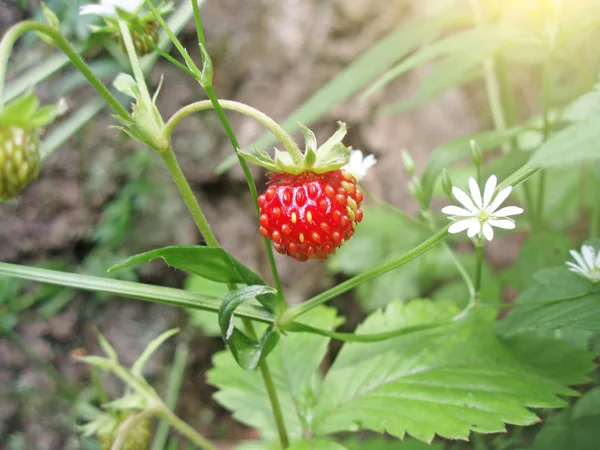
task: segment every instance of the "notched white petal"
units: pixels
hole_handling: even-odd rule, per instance
[[[468,219],[464,220],[461,220],[454,223],[448,229],[449,233],[453,234],[461,232],[471,227],[474,223],[478,223],[479,222],[475,219]]]
[[[467,217],[473,215],[473,213],[463,208],[453,205],[452,205],[444,207],[441,211],[441,212],[448,215],[459,216]]]
[[[478,208],[483,208],[481,193],[478,185],[476,181],[473,177],[469,177],[469,187],[471,195],[472,198]]]
[[[474,221],[476,222],[472,224],[467,231],[467,233],[468,237],[472,238],[476,235],[480,233],[481,229],[481,223],[478,221]]]
[[[488,178],[484,190],[483,207],[484,209],[488,207],[490,202],[491,201],[496,187],[497,181],[497,179],[495,175],[493,175]]]
[[[523,209],[519,207],[515,206],[510,206],[502,208],[499,210],[494,212],[493,215],[495,217],[504,217],[516,215],[523,213]]]
[[[510,186],[503,189],[498,193],[496,197],[492,202],[486,209],[487,214],[492,214],[506,199],[510,194],[512,190],[512,186]]]
[[[489,219],[487,223],[488,223],[492,226],[505,229],[514,229],[515,227],[515,222],[510,219]]]
[[[463,205],[463,206],[474,214],[478,214],[478,208],[476,208],[473,202],[465,192],[459,188],[453,186],[452,192],[457,201]]]
[[[585,262],[591,271],[592,270],[593,270],[595,266],[595,253],[593,247],[587,245],[583,245],[581,251],[582,249],[582,255]]]
[[[494,236],[494,232],[492,226],[488,223],[484,223],[482,229],[483,229],[483,233],[485,237],[488,241],[491,241],[492,240]]]

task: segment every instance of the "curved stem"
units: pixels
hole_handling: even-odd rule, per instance
[[[139,59],[134,46],[129,28],[126,22],[122,20],[118,20],[118,22],[121,33],[129,58],[136,82],[142,98],[143,102],[149,105],[152,104],[152,100],[148,90],[143,72],[141,68]]]
[[[219,99],[218,103],[222,109],[234,111],[243,114],[252,118],[260,123],[272,132],[282,143],[291,154],[295,152],[301,156],[301,151],[291,136],[276,122],[268,116],[256,109],[245,104],[233,101]],[[176,112],[167,122],[164,129],[166,138],[168,139],[179,122],[189,115],[193,113],[210,109],[217,109],[212,100],[205,100],[190,104]],[[207,91],[213,91],[210,87]],[[236,145],[236,151],[240,147]]]
[[[159,153],[169,170],[173,179],[191,214],[207,245],[213,247],[218,247],[219,244],[186,179],[171,147],[169,147],[166,151]]]
[[[7,65],[11,50],[19,37],[26,32],[37,32],[46,36],[51,39],[53,44],[63,51],[73,64],[85,77],[120,117],[130,120],[130,116],[128,112],[94,74],[86,64],[58,30],[48,25],[37,22],[26,21],[15,25],[9,29],[0,42],[0,109],[2,109],[3,103],[2,96],[4,85]]]
[[[280,327],[284,329],[297,317],[321,304],[353,288],[364,282],[388,272],[409,262],[444,240],[448,235],[447,227],[444,227],[429,239],[414,248],[403,255],[391,261],[371,270],[356,276],[320,294],[305,302],[290,308],[284,313],[278,321]]]
[[[158,413],[158,416],[169,422],[171,426],[177,430],[191,442],[195,444],[199,448],[203,450],[217,450],[217,447],[193,429],[193,428],[167,408],[163,406]]]

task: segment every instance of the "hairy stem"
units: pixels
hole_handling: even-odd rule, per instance
[[[169,170],[173,179],[191,214],[207,245],[213,247],[218,247],[219,245],[217,240],[209,224],[190,187],[171,147],[169,147],[166,151],[159,153]]]
[[[45,24],[37,22],[26,21],[15,25],[8,30],[0,43],[0,110],[2,109],[3,103],[3,90],[5,81],[7,65],[14,44],[21,35],[27,32],[35,32],[43,34],[51,40],[70,60],[73,64],[85,77],[89,82],[107,102],[119,116],[125,119],[130,119],[129,113],[93,73],[77,53],[60,33],[57,29]]]

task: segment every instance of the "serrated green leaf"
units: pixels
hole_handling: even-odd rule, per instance
[[[428,203],[433,193],[436,181],[441,174],[443,169],[448,167],[457,160],[461,158],[470,156],[470,150],[469,141],[475,140],[483,152],[495,149],[508,140],[516,136],[526,128],[518,126],[500,131],[495,130],[477,133],[455,139],[445,143],[438,147],[432,153],[422,174],[421,181],[425,198]]]
[[[382,436],[378,436],[362,439],[355,437],[345,439],[341,442],[350,450],[444,450],[444,443],[440,442],[424,443],[414,439],[406,438],[401,441],[394,439],[386,438]]]
[[[109,272],[129,267],[161,258],[169,265],[178,269],[201,276],[210,280],[223,283],[241,283],[249,285],[266,285],[261,277],[221,248],[201,246],[170,246],[136,255],[108,269]],[[257,298],[264,306],[272,309],[274,305],[274,296],[263,296]]]
[[[269,326],[261,336],[258,341],[251,337],[249,337],[235,327],[234,317],[234,313],[237,307],[250,300],[266,294],[272,294],[277,291],[269,286],[260,285],[256,286],[249,286],[230,292],[223,300],[219,313],[219,323],[222,337],[236,361],[244,370],[254,370],[267,356],[275,347],[279,340],[279,332],[275,329],[274,325]]]
[[[560,412],[547,420],[531,445],[527,450],[596,450],[600,441],[600,428],[598,424],[600,420],[600,389],[596,388],[579,399],[571,409]]]
[[[286,118],[282,125],[285,130],[291,133],[298,129],[299,122],[309,126],[333,107],[347,100],[365,86],[370,81],[396,62],[408,54],[421,44],[434,38],[445,30],[463,24],[472,23],[472,18],[468,15],[443,14],[435,16],[427,17],[408,24],[403,24],[372,46],[344,70],[329,81],[304,103]],[[270,133],[263,136],[251,145],[261,148],[265,148],[278,141]],[[222,173],[230,169],[237,162],[234,154],[218,165],[217,172]]]
[[[304,440],[296,442],[287,449],[291,450],[348,450],[345,446],[339,443],[330,440],[317,438],[317,439]]]
[[[455,326],[441,331],[416,333],[376,344],[345,344],[324,380],[322,392],[316,407],[312,424],[314,434],[322,435],[349,430],[368,429],[401,437],[407,434],[428,443],[435,435],[455,439],[467,439],[471,430],[484,433],[504,431],[506,423],[524,425],[536,423],[539,418],[526,408],[550,408],[566,406],[560,395],[577,395],[560,381],[563,377],[573,384],[581,380],[580,364],[572,364],[578,368],[563,373],[551,364],[557,358],[560,363],[587,360],[588,366],[594,355],[570,348],[566,355],[560,353],[563,349],[555,348],[550,361],[545,358],[548,353],[533,355],[515,347],[516,343],[500,339],[492,331],[493,317],[475,314],[456,322]],[[414,301],[405,306],[398,302],[391,303],[385,311],[372,314],[360,328],[360,334],[449,319],[455,315],[456,309],[450,304],[436,304],[426,301]],[[551,348],[553,340],[545,344]]]
[[[518,297],[516,302],[519,306],[515,308],[499,323],[497,328],[500,333],[508,335],[541,328],[549,329],[568,328],[596,331],[600,330],[600,290],[596,288],[587,280],[571,272],[565,267],[544,269],[537,273],[534,279],[535,283]]]
[[[505,274],[504,279],[518,289],[524,289],[535,283],[534,274],[540,270],[546,268],[550,268],[563,263],[569,258],[569,250],[571,247],[569,240],[561,233],[550,231],[542,230],[530,235],[521,247],[517,261]]]
[[[305,333],[294,333],[281,336],[279,345],[267,358],[272,372],[288,433],[293,441],[302,438],[309,429],[314,405],[319,394],[322,377],[319,372],[319,366],[327,351],[329,338]],[[213,357],[213,367],[207,374],[208,383],[217,387],[219,391],[215,394],[215,399],[222,405],[232,411],[235,419],[258,430],[266,440],[277,440],[277,431],[267,394],[259,373],[243,371],[236,363],[229,352],[220,352]],[[299,321],[315,327],[333,330],[340,322],[334,308],[320,306],[299,317]]]
[[[596,114],[576,123],[553,135],[544,143],[537,150],[532,157],[530,163],[532,166],[544,168],[555,167],[562,167],[600,159],[600,114]]]

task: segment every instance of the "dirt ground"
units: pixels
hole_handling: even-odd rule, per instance
[[[328,0],[266,0],[251,2],[244,0],[208,1],[203,10],[207,41],[215,66],[215,88],[220,97],[250,104],[281,121],[327,81],[383,35],[422,12],[421,2],[406,0]],[[99,352],[94,330],[99,329],[115,346],[124,363],[132,362],[152,338],[168,328],[185,325],[187,315],[172,308],[116,298],[98,298],[86,293],[80,293],[48,320],[31,311],[23,313],[12,337],[0,338],[0,386],[12,386],[0,403],[0,448],[8,444],[8,436],[20,432],[28,449],[49,450],[77,448],[68,400],[89,385],[89,371],[69,358],[71,351],[82,347],[91,353]],[[114,199],[124,184],[121,163],[130,153],[143,150],[109,127],[113,122],[106,111],[44,163],[41,176],[19,199],[0,205],[0,261],[29,264],[48,261],[77,266],[95,249],[94,230],[108,202]],[[415,112],[374,120],[373,110],[390,99],[402,99],[412,95],[428,68],[398,79],[387,89],[362,104],[355,98],[332,110],[314,128],[320,142],[334,132],[338,119],[350,124],[347,144],[376,155],[379,162],[364,182],[370,191],[413,213],[417,208],[407,189],[408,178],[401,165],[400,150],[408,149],[420,171],[432,150],[442,142],[484,128],[479,112],[481,96],[455,89]],[[176,131],[174,147],[194,189],[224,247],[245,263],[269,275],[253,212],[240,170],[218,177],[213,170],[232,150],[213,113],[206,112],[186,119]],[[127,255],[166,245],[198,243],[200,238],[163,166],[154,158],[148,169],[148,178],[158,193],[136,214],[133,231],[120,250]],[[204,384],[204,373],[209,368],[211,354],[222,347],[221,341],[191,332],[180,338],[189,340],[191,351],[178,412],[200,431],[224,445],[249,434],[211,399],[212,389]],[[165,117],[190,102],[204,98],[199,86],[184,73],[161,61],[151,76],[155,84],[163,73],[166,81],[158,104]],[[300,263],[276,255],[289,302],[298,302],[329,282],[319,262]],[[154,284],[180,287],[184,277],[159,264],[142,267],[139,279]],[[159,351],[148,366],[147,375],[160,388],[173,354],[174,341]],[[230,116],[241,145],[247,144],[264,132],[258,124],[239,116]],[[23,16],[8,0],[0,1],[0,32]],[[195,31],[191,23],[182,35],[188,49],[194,48]],[[31,59],[46,52],[41,45],[18,50]],[[67,100],[74,105],[90,94],[85,88]],[[264,182],[264,172],[253,170],[259,186]],[[51,85],[38,89],[41,95],[52,91]]]

